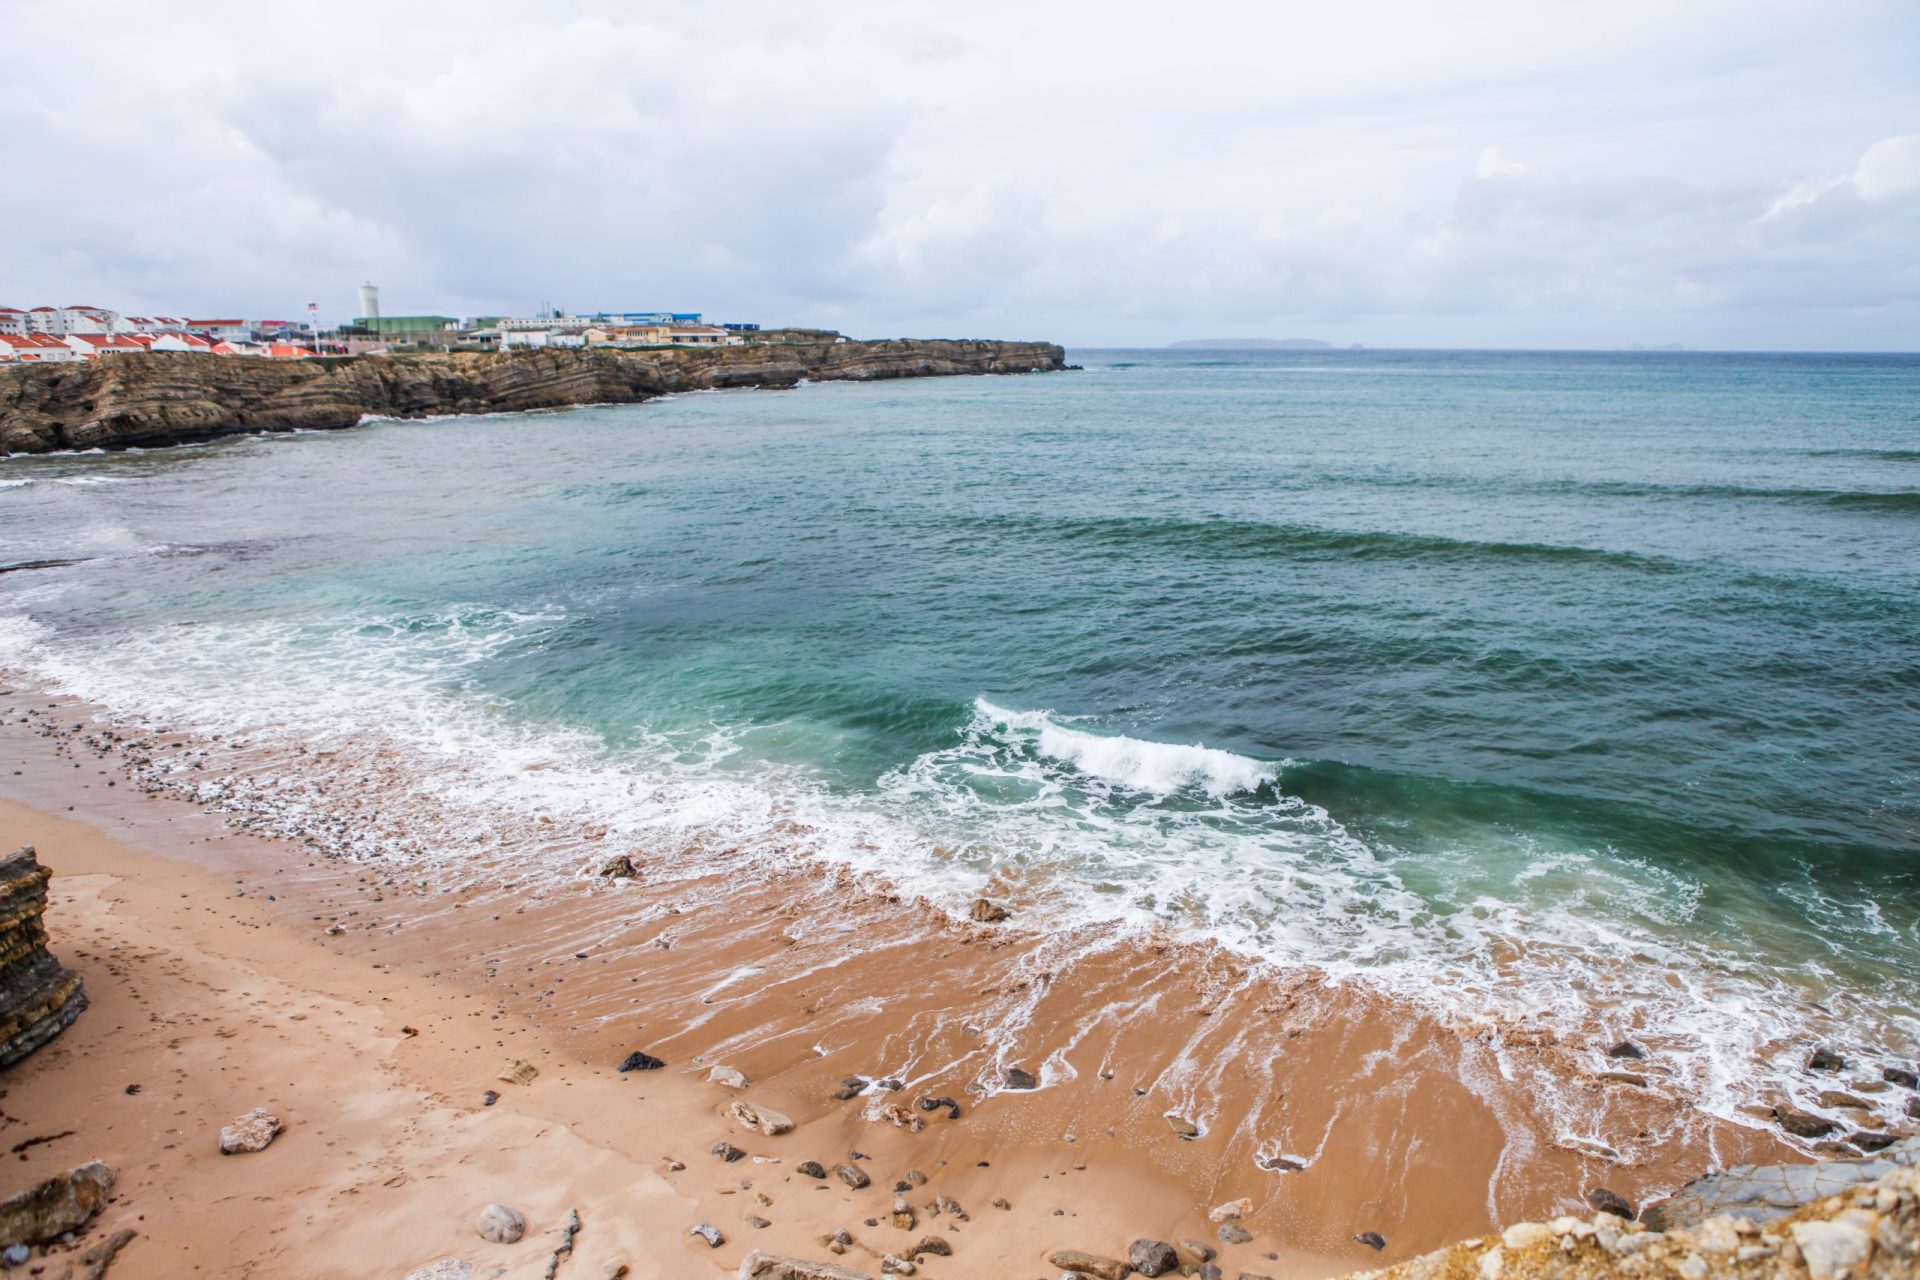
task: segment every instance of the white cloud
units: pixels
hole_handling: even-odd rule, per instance
[[[1526,165],[1509,157],[1500,146],[1489,146],[1481,152],[1475,166],[1475,175],[1480,178],[1490,178],[1516,176],[1526,173]]]
[[[85,25],[44,6],[13,7],[0,57],[0,153],[15,215],[0,245],[0,304],[84,299],[136,309],[288,312],[311,295],[343,314],[360,279],[376,278],[391,310],[473,312],[539,305],[699,308],[728,317],[826,323],[868,333],[942,332],[1155,342],[1201,333],[1309,333],[1365,343],[1583,344],[1676,339],[1696,345],[1910,345],[1920,322],[1913,209],[1920,88],[1910,73],[1920,16],[1908,6],[1845,0],[1818,13],[1780,0],[1571,7],[1489,2],[1468,14],[1413,3],[1331,6],[976,5],[948,17],[860,2],[812,12],[742,6],[535,9],[476,0],[456,7],[340,5],[322,15],[256,8],[202,16],[139,10]]]

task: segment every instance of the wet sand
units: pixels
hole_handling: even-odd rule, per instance
[[[728,863],[725,850],[614,849],[588,833],[506,832],[471,853],[452,878],[393,861],[341,862],[304,843],[263,838],[144,784],[127,742],[101,738],[88,709],[21,692],[0,699],[0,844],[34,843],[56,874],[49,920],[55,952],[82,971],[95,1004],[68,1033],[5,1077],[10,1132],[75,1134],[22,1152],[19,1182],[98,1155],[123,1172],[106,1224],[140,1229],[117,1275],[395,1275],[442,1256],[464,1256],[542,1275],[552,1230],[576,1207],[584,1225],[571,1275],[596,1276],[616,1256],[641,1276],[726,1274],[750,1248],[825,1258],[816,1238],[844,1226],[862,1243],[844,1260],[878,1274],[878,1255],[945,1234],[954,1257],[922,1259],[924,1275],[1050,1277],[1046,1252],[1068,1247],[1121,1257],[1137,1236],[1213,1241],[1228,1275],[1323,1276],[1409,1257],[1504,1222],[1570,1210],[1595,1185],[1638,1199],[1728,1161],[1789,1157],[1766,1133],[1701,1118],[1661,1088],[1657,1046],[1639,1085],[1602,1079],[1596,1048],[1513,1027],[1445,1025],[1401,1003],[1306,972],[1278,974],[1208,948],[1112,930],[1048,931],[1008,885],[1009,923],[959,923],[869,877]],[[291,1128],[265,1153],[220,1158],[217,1127],[257,1104],[280,1110]],[[763,1138],[725,1117],[735,1092],[705,1079],[716,1062],[747,1075],[746,1097],[792,1115],[795,1132]],[[527,1211],[528,1239],[513,1247],[483,1244],[471,1222],[490,1199]],[[795,1174],[799,1161],[848,1162],[857,1150],[874,1185],[861,1191]],[[1221,1244],[1208,1208],[1248,1197],[1247,1244]],[[887,1223],[892,1184],[917,1169],[912,1231]],[[529,858],[570,842],[578,876],[531,876]],[[664,1057],[666,1070],[620,1075],[613,1066],[634,1049]],[[541,1075],[524,1088],[493,1079],[511,1058],[534,1062]],[[595,874],[615,854],[636,862],[634,880]],[[699,1221],[728,1236],[717,1250],[685,1235]],[[927,1212],[937,1194],[960,1201],[970,1220]],[[731,1165],[708,1153],[722,1139],[749,1152]],[[1033,1072],[1039,1089],[1006,1088],[1009,1067]],[[920,1097],[952,1097],[960,1116],[918,1107]],[[1542,1072],[1573,1086],[1543,1104]],[[858,1097],[833,1096],[852,1077],[875,1081]]]

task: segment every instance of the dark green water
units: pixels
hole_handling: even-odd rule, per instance
[[[639,835],[712,831],[776,857],[797,856],[779,821],[811,823],[806,855],[880,868],[943,902],[961,903],[999,866],[1030,870],[1068,918],[1164,923],[1284,962],[1313,962],[1442,1007],[1572,1025],[1595,1020],[1663,1040],[1715,1110],[1790,1072],[1810,1033],[1878,1059],[1912,1058],[1920,1013],[1920,358],[1417,353],[1080,353],[1075,374],[701,395],[643,406],[408,424],[135,455],[0,461],[0,562],[89,555],[71,568],[0,575],[0,657],[123,712],[229,733],[377,736],[414,754],[434,822],[538,805]]]

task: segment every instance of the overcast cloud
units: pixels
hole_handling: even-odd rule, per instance
[[[10,216],[0,238],[0,305],[87,303],[137,312],[295,316],[312,297],[330,322],[353,314],[355,284],[377,281],[387,313],[676,308],[728,319],[832,325],[853,333],[1056,338],[1074,344],[1155,344],[1192,336],[1313,336],[1372,345],[1609,346],[1679,342],[1708,348],[1920,348],[1920,5],[1895,3],[1795,3],[1056,5],[574,5],[67,6],[0,0],[0,148]]]

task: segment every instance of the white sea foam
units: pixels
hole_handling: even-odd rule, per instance
[[[1920,1023],[1863,992],[1832,991],[1821,973],[1781,974],[1739,943],[1693,927],[1701,887],[1678,874],[1593,850],[1490,845],[1494,835],[1413,860],[1356,836],[1323,810],[1285,793],[1283,766],[1208,747],[1096,733],[1054,713],[1010,710],[980,698],[952,743],[892,770],[866,795],[832,789],[802,765],[753,758],[737,728],[645,738],[616,750],[591,733],[527,723],[477,682],[479,665],[551,640],[564,615],[464,607],[420,615],[373,615],[170,626],[115,636],[58,635],[22,614],[0,615],[0,661],[116,711],[176,729],[364,760],[374,747],[405,776],[332,774],[324,792],[301,775],[182,776],[202,800],[305,835],[321,829],[342,853],[396,857],[455,876],[466,853],[549,816],[555,825],[525,848],[532,880],[578,877],[586,854],[560,832],[597,827],[646,848],[722,848],[775,865],[822,858],[875,874],[958,912],[999,874],[1013,872],[1045,905],[1022,915],[1055,928],[1102,921],[1120,937],[1164,929],[1287,966],[1306,965],[1410,999],[1456,1025],[1549,1027],[1588,1043],[1628,1035],[1659,1045],[1666,1089],[1716,1115],[1751,1124],[1741,1105],[1783,1093],[1813,1106],[1797,1049],[1814,1033],[1862,1050],[1916,1039]],[[1567,1106],[1558,1132],[1583,1134],[1593,1122],[1588,1102],[1541,1076],[1542,1106]],[[1043,1079],[1076,1069],[1064,1055],[1041,1063]],[[1009,1026],[1032,1012],[1015,1001],[1002,1012]],[[353,822],[328,818],[359,801]]]
[[[1102,735],[1069,727],[1056,721],[1049,712],[1013,712],[980,698],[975,701],[976,712],[1015,733],[1033,736],[1039,755],[1069,764],[1080,771],[1130,789],[1157,795],[1168,795],[1192,787],[1216,798],[1253,790],[1278,778],[1278,767],[1216,748],[1162,743],[1118,735]]]

